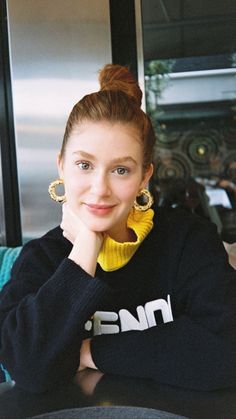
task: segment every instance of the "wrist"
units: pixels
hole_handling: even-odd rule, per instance
[[[90,342],[91,344],[91,339],[87,339],[83,340],[80,351],[80,365],[86,368],[97,369],[97,368],[93,361],[91,353]]]
[[[86,272],[93,277],[95,274],[97,263],[97,255],[95,251],[93,253],[93,249],[92,247],[88,248],[85,243],[77,238],[76,239],[69,255],[68,258],[72,260],[78,265]]]

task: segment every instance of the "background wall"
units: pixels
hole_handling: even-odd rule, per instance
[[[85,94],[98,89],[97,76],[98,70],[106,63],[111,62],[111,44],[110,33],[109,4],[108,0],[86,0],[86,8],[84,0],[33,0],[8,0],[9,31],[13,102],[16,139],[18,172],[19,179],[23,240],[38,236],[58,224],[60,218],[61,206],[50,200],[47,190],[49,182],[57,177],[56,156],[61,144],[66,120],[73,105]]]

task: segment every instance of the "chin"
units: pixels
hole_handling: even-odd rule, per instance
[[[106,232],[106,231],[111,227],[102,223],[90,223],[86,222],[86,225],[88,229],[95,232],[100,233]]]

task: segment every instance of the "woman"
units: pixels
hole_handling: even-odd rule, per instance
[[[142,92],[127,68],[116,65],[107,65],[100,73],[101,91],[86,96],[75,105],[68,119],[61,151],[58,158],[59,181],[53,182],[49,189],[52,198],[64,202],[61,225],[40,238],[26,244],[12,270],[12,277],[0,294],[0,318],[1,330],[0,359],[18,385],[30,391],[40,392],[72,379],[76,372],[89,367],[108,373],[152,378],[161,383],[195,389],[207,390],[236,385],[236,312],[235,272],[228,263],[226,252],[218,237],[215,226],[207,221],[178,210],[153,210],[151,194],[145,188],[153,172],[152,160],[155,137],[149,117],[140,109]],[[64,182],[65,196],[56,196],[56,184]]]

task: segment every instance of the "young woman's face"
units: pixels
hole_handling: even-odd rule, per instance
[[[64,179],[66,200],[70,206],[87,226],[91,231],[106,232],[115,239],[121,238],[125,234],[127,217],[135,199],[141,188],[145,187],[153,171],[152,165],[144,175],[142,166],[143,162],[143,153],[137,130],[134,127],[119,123],[100,122],[96,123],[88,122],[81,125],[72,135],[67,144],[64,158],[58,162],[60,176]]]

